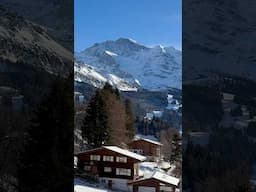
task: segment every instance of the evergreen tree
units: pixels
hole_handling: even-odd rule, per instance
[[[118,99],[120,100],[120,93],[118,89],[116,87],[115,92],[115,94]]]
[[[35,113],[35,117],[32,119],[25,136],[24,150],[20,155],[19,162],[18,177],[19,187],[21,192],[36,192],[69,191],[73,190],[73,136],[74,119],[73,112],[73,78],[71,75],[70,78],[64,79],[58,79],[54,82],[49,94],[42,102],[38,109]]]
[[[115,91],[111,85],[107,82],[106,82],[102,90],[103,92],[106,91],[111,93],[112,95]]]
[[[174,134],[172,140],[172,147],[171,147],[172,149],[171,158],[169,159],[173,160],[177,160],[181,158],[182,151],[181,140],[180,136],[178,134]]]
[[[98,147],[100,146],[108,140],[109,135],[110,127],[108,127],[107,120],[108,118],[106,108],[106,104],[103,97],[102,93],[98,90],[97,89],[95,96],[93,97],[88,105],[82,127],[82,133],[84,138],[92,148]]]
[[[89,146],[93,148],[98,147],[104,144],[111,145],[116,145],[121,146],[129,140],[127,131],[126,126],[126,113],[124,105],[120,99],[119,92],[112,88],[110,84],[106,83],[102,90],[98,90],[95,95],[90,101],[86,110],[86,114],[81,128],[83,137],[87,142]]]
[[[126,126],[128,137],[129,139],[133,139],[135,134],[135,123],[134,125],[135,120],[132,109],[132,107],[131,103],[129,99],[127,99],[125,100],[125,104],[126,120]]]

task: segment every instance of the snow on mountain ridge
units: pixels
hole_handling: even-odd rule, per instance
[[[164,47],[160,45],[151,48],[138,44],[133,40],[122,38],[115,41],[106,41],[102,43],[97,43],[81,52],[76,54],[75,58],[79,65],[84,67],[83,63],[88,66],[92,66],[95,71],[120,89],[127,90],[129,86],[129,90],[137,90],[137,88],[143,88],[151,90],[161,89],[176,88],[181,89],[181,52],[172,47]],[[79,71],[76,71],[76,75],[79,75]]]

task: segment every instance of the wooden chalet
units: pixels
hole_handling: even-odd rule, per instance
[[[152,188],[155,188],[154,192],[161,192],[159,191],[170,192],[175,192],[178,187],[179,189],[180,185],[180,179],[175,177],[171,176],[159,171],[155,171],[150,177],[146,177],[129,182],[129,185],[132,185],[132,191],[135,192],[141,192],[152,191]],[[151,187],[151,191],[150,189]]]
[[[98,178],[101,182],[106,184],[109,188],[118,189],[129,191],[127,183],[132,180],[136,179],[139,175],[139,164],[137,163],[144,161],[146,157],[118,147],[114,146],[102,146],[102,147],[82,152],[76,155],[78,159],[78,167],[83,170],[86,175]]]
[[[160,142],[146,138],[140,137],[139,138],[135,138],[133,141],[128,144],[129,150],[135,153],[137,153],[146,156],[148,161],[152,161],[157,162],[161,159],[161,148],[162,144]]]

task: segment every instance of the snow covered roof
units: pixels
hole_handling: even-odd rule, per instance
[[[156,179],[162,182],[177,186],[178,186],[178,185],[180,181],[180,179],[175,177],[171,176],[159,171],[155,171],[151,177],[152,178]]]
[[[152,113],[146,113],[146,115],[147,116],[143,117],[149,120],[152,120],[154,116],[154,114]]]
[[[128,150],[120,148],[121,147],[113,146],[104,146],[97,148],[77,153],[76,156],[77,156],[89,153],[97,150],[106,149],[123,155],[137,160],[142,161],[146,160],[146,157],[138,154],[136,153],[134,153]]]
[[[173,95],[169,94],[167,95],[167,99],[173,99]]]
[[[177,187],[179,185],[180,181],[180,179],[169,175],[163,172],[157,170],[155,171],[154,171],[152,175],[148,177],[145,177],[141,179],[137,180],[131,182],[130,184],[139,183],[143,183],[143,182],[148,180],[150,179],[154,179],[158,181],[159,183],[163,183],[168,185],[172,185]]]
[[[164,161],[160,161],[159,163],[159,167],[163,169],[169,169],[171,166],[172,165],[168,162]]]
[[[153,144],[162,146],[162,144],[158,141],[156,140],[158,139],[151,135],[135,135],[134,141],[141,140],[148,142]]]
[[[125,149],[120,148],[116,146],[103,146],[103,148],[110,150],[114,152],[119,153],[126,156],[130,157],[134,159],[136,159],[140,161],[143,161],[147,158],[144,156],[140,155],[136,153],[134,153]]]
[[[156,117],[162,117],[163,113],[163,111],[155,111],[157,110],[153,111],[153,115]]]

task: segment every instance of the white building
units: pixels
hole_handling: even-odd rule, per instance
[[[78,92],[74,92],[74,99],[76,104],[83,104],[85,100],[84,95],[82,93]]]
[[[174,110],[174,111],[178,110],[181,106],[181,105],[178,101],[178,100],[173,98],[173,95],[168,94],[167,96],[167,100],[168,104],[166,108],[166,109],[170,110]]]
[[[154,112],[153,110],[153,116],[157,118],[161,118],[163,115],[163,111],[159,111],[155,110]]]
[[[146,113],[146,116],[143,118],[148,120],[150,121],[153,120],[154,114],[152,113]]]

